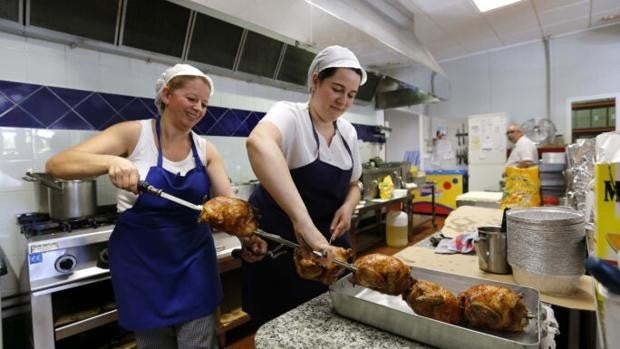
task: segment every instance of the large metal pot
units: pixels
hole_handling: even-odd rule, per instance
[[[96,179],[92,178],[80,180],[64,180],[55,178],[45,173],[39,173],[28,171],[22,179],[32,182],[36,182],[47,189],[47,199],[50,218],[61,220],[81,218],[93,216],[96,212],[97,205],[96,192]]]

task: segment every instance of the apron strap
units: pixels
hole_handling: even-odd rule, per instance
[[[157,167],[163,168],[163,153],[161,149],[161,130],[160,119],[162,118],[156,118],[156,131],[158,142],[158,154]],[[192,135],[190,131],[189,136],[191,146],[192,154],[195,164],[196,169],[199,171],[204,171],[205,165],[201,163],[199,155],[194,141]]]
[[[352,166],[354,165],[353,160],[352,153],[348,144],[340,132],[339,132],[336,121],[334,121],[333,124],[336,133],[339,135],[352,162]],[[311,115],[309,109],[308,112],[310,118],[313,134],[317,147],[317,160],[320,160],[320,145],[318,135],[314,126]]]

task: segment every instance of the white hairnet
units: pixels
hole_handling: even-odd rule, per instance
[[[156,93],[155,100],[155,104],[160,114],[163,112],[163,103],[161,99],[161,94],[164,88],[168,83],[172,79],[177,76],[189,76],[202,77],[206,79],[209,85],[210,89],[210,96],[212,96],[214,92],[214,87],[212,79],[208,76],[198,69],[190,65],[186,64],[177,64],[165,70],[162,74],[157,80],[155,86]]]
[[[312,76],[314,73],[318,73],[328,68],[352,68],[361,70],[362,76],[360,85],[363,85],[367,79],[367,74],[360,64],[357,58],[353,52],[346,48],[338,45],[334,45],[326,48],[321,51],[316,55],[311,64],[308,71],[308,83],[309,89],[312,85]]]

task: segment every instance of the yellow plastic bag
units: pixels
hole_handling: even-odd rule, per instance
[[[393,182],[391,176],[387,175],[379,184],[380,198],[383,199],[390,199],[394,188]]]
[[[540,191],[540,183],[538,166],[534,166],[525,168],[520,168],[511,166],[506,168],[506,183],[502,199],[501,208],[512,208],[535,207],[540,206],[541,202]]]

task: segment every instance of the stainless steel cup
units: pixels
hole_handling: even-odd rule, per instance
[[[478,256],[479,266],[480,269],[487,272],[501,274],[508,274],[512,272],[510,266],[507,262],[507,251],[506,232],[502,232],[500,226],[482,226],[477,228],[479,237],[475,244],[475,249]]]

